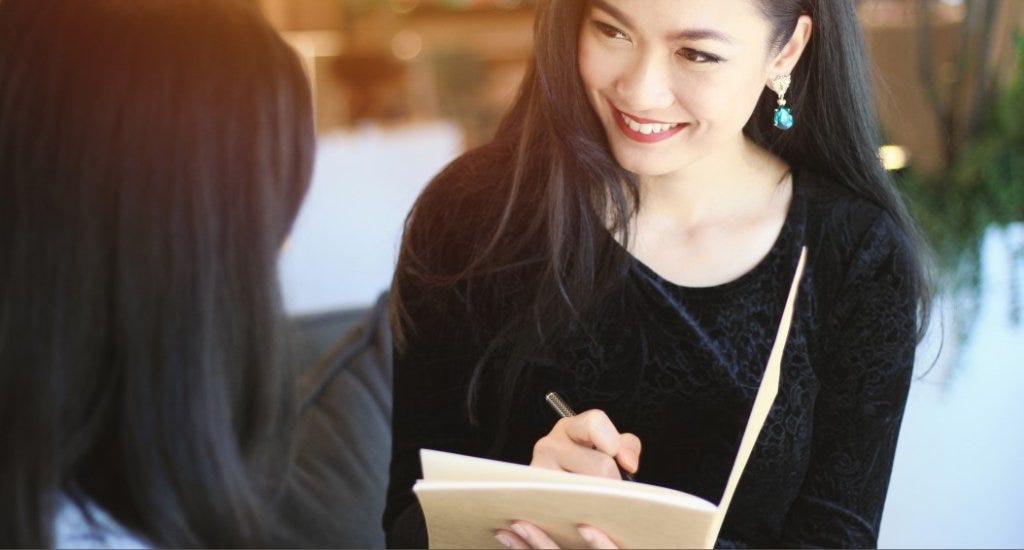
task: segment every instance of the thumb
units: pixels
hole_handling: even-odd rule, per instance
[[[635,435],[631,433],[620,434],[620,443],[618,452],[615,456],[616,461],[626,470],[631,473],[635,473],[639,467],[639,463],[642,446],[640,439]]]

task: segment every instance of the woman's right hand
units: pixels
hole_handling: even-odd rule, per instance
[[[559,420],[548,434],[537,441],[533,450],[531,466],[616,479],[621,479],[618,466],[632,474],[638,470],[642,442],[632,433],[619,433],[607,415],[601,410],[593,409],[582,413]]]

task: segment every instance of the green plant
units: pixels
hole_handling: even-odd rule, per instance
[[[952,297],[956,304],[959,318],[955,320],[955,331],[961,341],[970,333],[977,310],[981,289],[981,244],[987,231],[1024,221],[1024,36],[1019,33],[1014,37],[1017,65],[1015,73],[1006,86],[996,91],[994,100],[975,134],[958,147],[947,168],[939,173],[923,173],[912,169],[898,178],[912,211],[934,250],[940,274],[940,290]],[[1011,316],[1014,323],[1021,322],[1020,264],[1024,263],[1024,244],[1011,251]]]

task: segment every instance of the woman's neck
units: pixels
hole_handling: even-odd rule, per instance
[[[647,218],[663,218],[678,226],[699,226],[738,217],[743,217],[763,211],[764,205],[773,202],[779,182],[789,169],[784,162],[743,136],[734,146],[723,148],[718,153],[705,157],[677,172],[660,176],[639,177],[641,196],[639,214]]]
[[[792,195],[792,187],[785,162],[745,139],[741,147],[707,158],[671,176],[640,179],[641,202],[635,217],[631,220],[629,242],[624,244],[631,254],[667,280],[683,286],[706,287],[731,281],[748,272],[768,254],[784,225]]]

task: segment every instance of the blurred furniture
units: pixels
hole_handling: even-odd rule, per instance
[[[301,316],[293,319],[300,364],[314,365],[301,376],[302,409],[297,429],[296,460],[291,472],[289,489],[284,498],[282,515],[287,525],[302,537],[288,543],[312,547],[383,548],[385,544],[382,521],[388,479],[391,439],[391,343],[386,294],[372,307]]]

